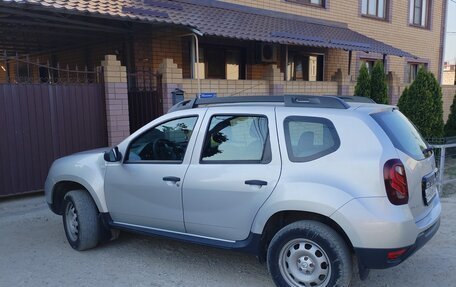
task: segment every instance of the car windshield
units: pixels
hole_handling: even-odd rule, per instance
[[[395,147],[413,158],[417,160],[421,160],[425,159],[427,153],[425,151],[428,147],[425,141],[412,123],[399,111],[395,109],[392,111],[376,113],[372,115],[375,121],[379,124],[389,137]]]

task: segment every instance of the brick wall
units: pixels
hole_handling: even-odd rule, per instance
[[[442,84],[445,85],[453,85],[455,84],[455,80],[456,72],[454,71],[444,71],[443,73]]]
[[[212,80],[206,79],[201,81],[201,88],[202,92],[213,92],[217,93],[217,97],[221,97],[237,95],[247,96],[254,95],[269,95],[269,81],[265,80]],[[183,79],[182,88],[185,92],[185,98],[188,99],[195,98],[198,92],[197,80],[191,79]]]
[[[166,28],[168,29],[163,29],[149,33],[136,34],[133,39],[134,43],[134,48],[135,66],[138,70],[151,68],[153,72],[157,72],[163,60],[167,58],[173,59],[176,64],[182,69],[183,59],[183,44],[182,35],[190,33],[187,31],[174,28]]]
[[[326,63],[325,64],[325,70],[324,77],[326,81],[331,81],[338,69],[342,70],[344,74],[348,74],[348,62],[349,56],[347,51],[341,50],[332,49],[328,49],[328,51],[325,56]],[[352,56],[352,63],[351,70],[352,76],[354,71],[354,63],[353,59],[356,58]]]
[[[454,85],[450,86],[442,86],[442,94],[444,114],[444,117],[443,117],[445,121],[447,120],[450,112],[450,108],[453,102],[453,99],[456,94],[456,86]]]
[[[285,82],[284,90],[285,94],[299,94],[320,95],[337,95],[338,91],[338,82],[313,82],[295,81],[290,82]]]
[[[216,92],[218,97],[233,96],[269,95],[270,91],[269,80],[210,80],[206,79],[201,81],[201,88],[202,92]],[[284,94],[300,94],[323,95],[337,95],[338,88],[336,82],[284,82]],[[182,79],[182,88],[185,92],[185,99],[194,99],[198,91],[197,81],[193,79]]]

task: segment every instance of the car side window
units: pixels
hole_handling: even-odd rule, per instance
[[[128,149],[126,162],[131,163],[135,163],[147,161],[169,161],[179,163],[183,161],[188,144],[197,120],[197,116],[188,117],[171,120],[154,127],[145,132],[132,141]]]
[[[289,159],[293,162],[304,162],[314,160],[329,154],[337,150],[340,145],[340,140],[336,130],[332,122],[327,119],[314,117],[307,117],[293,116],[285,119],[284,123],[285,137]]]
[[[268,118],[264,116],[248,115],[214,115],[210,120],[203,147],[201,159],[201,163],[267,163],[271,161],[271,152],[269,138]]]

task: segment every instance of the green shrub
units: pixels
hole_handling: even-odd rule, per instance
[[[368,69],[366,65],[362,64],[357,80],[357,82],[355,88],[355,96],[360,96],[370,98],[371,90],[371,78]]]
[[[456,136],[456,94],[455,94],[450,110],[450,114],[448,119],[446,123],[444,128],[445,136],[447,137],[451,137]]]
[[[442,99],[442,93],[440,85],[432,73],[427,71],[422,67],[421,67],[414,82],[410,85],[408,89],[405,89],[398,103],[398,106],[402,113],[410,119],[416,126],[421,133],[425,138],[440,137],[444,136],[443,108]]]
[[[387,104],[388,102],[388,94],[386,77],[383,64],[381,61],[377,61],[374,66],[372,70],[371,81],[371,91],[370,96],[376,103],[381,104]]]

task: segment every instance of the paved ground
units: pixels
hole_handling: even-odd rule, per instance
[[[53,214],[47,209],[42,196],[37,196],[0,202],[0,286],[152,286],[162,286],[166,287],[185,286],[195,287],[250,286],[272,287],[265,265],[259,264],[253,256],[167,240],[122,233],[119,240],[86,252],[77,252],[72,250],[66,241],[60,217]],[[355,279],[352,286],[406,286],[456,286],[456,196],[442,199],[444,208],[441,228],[433,240],[405,263],[393,269],[372,272],[366,282]]]

